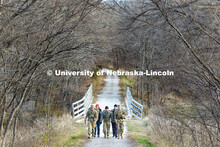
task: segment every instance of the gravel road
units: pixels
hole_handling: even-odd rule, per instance
[[[112,108],[113,110],[114,104],[121,104],[123,109],[126,109],[123,100],[123,96],[122,98],[119,84],[119,80],[120,80],[118,76],[113,76],[107,75],[105,79],[106,83],[101,92],[97,96],[97,101],[93,104],[99,104],[101,109],[104,110],[105,106],[109,106],[110,111]],[[85,147],[111,147],[115,146],[124,147],[129,147],[136,146],[127,138],[126,134],[127,130],[126,128],[126,124],[125,123],[124,139],[117,139],[112,137],[112,128],[110,128],[111,131],[109,140],[104,138],[103,129],[103,125],[100,126],[100,138],[98,138],[90,139],[90,140],[86,145],[85,143]]]

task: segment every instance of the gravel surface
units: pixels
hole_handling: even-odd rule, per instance
[[[114,104],[121,104],[123,109],[126,109],[124,104],[123,102],[123,98],[121,95],[120,87],[119,84],[119,80],[120,80],[118,76],[113,76],[107,75],[105,79],[106,83],[99,95],[98,93],[96,104],[99,104],[101,109],[104,110],[105,106],[109,106],[110,111],[112,108],[113,110]],[[84,145],[86,146],[84,147],[112,147],[116,146],[121,147],[129,147],[136,146],[127,138],[126,134],[127,130],[126,128],[126,124],[125,123],[124,136],[123,134],[124,139],[121,139],[113,138],[112,132],[112,128],[110,128],[111,134],[110,132],[110,137],[109,139],[105,139],[104,137],[103,130],[103,125],[100,126],[100,133],[101,133],[99,138],[90,139],[88,143]]]

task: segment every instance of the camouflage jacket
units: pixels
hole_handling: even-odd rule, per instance
[[[107,113],[105,109],[102,113],[101,121],[104,120],[102,121],[107,122],[111,120],[111,112],[109,110]]]
[[[86,114],[85,120],[86,118],[87,120],[87,117],[90,122],[97,121],[98,117],[97,116],[97,112],[94,108],[94,111],[91,111],[91,109],[89,109]]]
[[[121,110],[117,110],[114,115],[116,119],[116,121],[124,121],[124,119],[122,117],[123,114],[126,115],[125,111],[122,109]]]

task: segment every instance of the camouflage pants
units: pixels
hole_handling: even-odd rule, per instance
[[[94,134],[95,132],[95,126],[96,124],[91,121],[88,121],[88,135],[91,135],[91,133]]]
[[[104,135],[105,135],[109,136],[110,130],[110,121],[108,122],[104,122],[103,125],[103,129]]]
[[[124,129],[124,125],[123,121],[119,120],[117,122],[117,134],[119,135],[123,134]]]

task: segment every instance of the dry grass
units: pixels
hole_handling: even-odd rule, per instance
[[[126,123],[128,130],[128,137],[134,140],[135,142],[138,146],[139,147],[144,147],[142,146],[147,147],[145,146],[149,147],[153,147],[155,146],[151,141],[148,134],[147,135],[148,130],[147,126],[148,128],[147,118],[146,118],[141,121],[136,119],[127,120]]]
[[[68,114],[65,114],[60,117],[52,117],[48,119],[43,118],[36,121],[34,125],[32,126],[28,125],[19,127],[16,131],[16,135],[14,145],[17,146],[21,146],[25,147],[36,146],[42,147],[49,146],[68,146],[71,145],[72,147],[74,142],[74,145],[79,146],[85,139],[87,134],[86,133],[86,128],[83,124],[79,124],[73,121],[72,117]],[[10,130],[10,132],[7,138],[7,146],[12,146],[11,142],[12,138],[12,130]]]
[[[192,119],[176,115],[173,115],[173,117],[166,117],[166,115],[161,112],[156,112],[156,109],[152,114],[153,109],[149,115],[149,130],[152,141],[156,143],[158,145],[156,146],[165,147],[177,147],[181,146],[188,147],[196,147],[198,146],[202,147],[213,146],[213,145],[218,146],[220,145],[218,139],[220,138],[216,135],[215,137],[214,135],[219,133],[218,132],[217,127],[213,126],[208,126],[209,132],[207,132],[207,128],[203,125],[192,118]],[[213,135],[213,137],[209,135],[210,131]],[[191,113],[195,113],[192,110]],[[209,138],[212,137],[211,140]]]
[[[154,127],[156,126],[152,126],[150,118],[146,117],[141,121],[136,119],[129,120],[128,119],[126,123],[128,128],[128,137],[134,140],[138,146],[139,147],[176,147],[176,146],[169,138],[165,138],[160,135],[162,134],[158,134],[159,128],[156,128],[156,131]],[[167,132],[168,134],[173,132]]]

